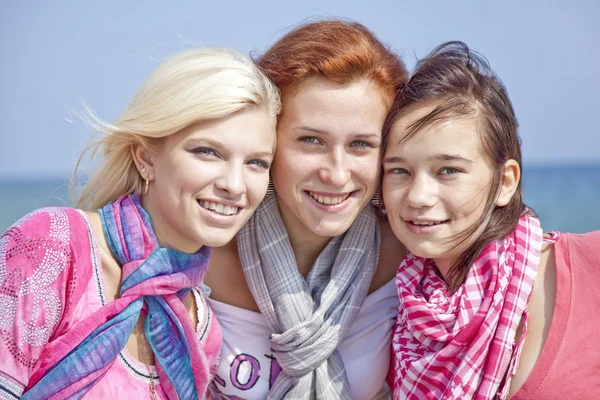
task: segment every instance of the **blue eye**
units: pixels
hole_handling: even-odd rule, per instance
[[[388,174],[397,175],[409,175],[409,173],[406,169],[402,168],[392,168],[386,171]]]
[[[351,147],[360,148],[371,148],[375,147],[370,143],[362,140],[356,140],[351,143]]]
[[[249,166],[250,165],[255,165],[261,168],[268,170],[270,167],[271,166],[270,163],[264,160],[256,159],[248,161]]]
[[[206,147],[199,147],[191,150],[190,151],[195,154],[207,156],[218,156],[218,153],[214,150],[210,148]]]
[[[444,167],[446,168],[442,168],[439,173],[441,175],[451,175],[456,174],[462,172],[458,170],[458,169],[450,167]]]
[[[300,138],[299,137],[299,141],[309,144],[314,145],[322,144],[321,140],[318,137],[314,136],[305,136]]]

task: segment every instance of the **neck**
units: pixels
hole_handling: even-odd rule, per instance
[[[433,260],[440,274],[446,283],[448,282],[448,281],[450,270],[455,260],[450,258],[437,258]]]
[[[289,213],[280,206],[279,209],[282,219],[287,231],[289,239],[296,261],[298,269],[302,276],[307,277],[315,262],[318,257],[328,244],[332,237],[321,236],[314,233]],[[278,200],[278,205],[281,204]]]

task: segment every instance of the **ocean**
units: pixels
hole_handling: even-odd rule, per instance
[[[523,173],[523,184],[525,203],[535,211],[540,218],[544,231],[558,230],[565,232],[581,233],[600,229],[600,165],[568,166],[554,165],[550,166],[525,166]],[[0,180],[0,232],[3,232],[22,216],[37,208],[56,205],[69,206],[69,181],[57,179],[47,179],[9,180]]]

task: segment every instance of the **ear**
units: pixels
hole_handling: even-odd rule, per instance
[[[136,167],[143,179],[153,180],[153,175],[154,175],[152,158],[150,153],[145,147],[140,144],[132,144],[131,149],[133,160],[135,161]]]
[[[500,191],[496,201],[496,206],[501,207],[506,206],[510,201],[517,190],[520,179],[521,172],[518,164],[515,160],[511,159],[504,164],[501,177],[500,187]]]

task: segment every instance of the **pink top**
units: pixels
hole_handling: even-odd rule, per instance
[[[600,230],[585,234],[563,234],[555,245],[555,251],[557,270],[557,292],[554,312],[549,333],[539,358],[526,382],[513,396],[512,400],[588,399],[600,399],[600,300]]]
[[[86,318],[107,303],[98,245],[90,224],[85,214],[77,210],[66,208],[45,208],[30,213],[17,222],[0,239],[0,324],[0,399],[15,399],[20,397],[37,367],[37,361],[46,346],[76,323]],[[125,395],[129,398],[148,398],[150,383],[149,372],[153,373],[158,398],[166,398],[154,367],[144,365],[136,360],[124,349],[101,381],[88,391],[89,398],[114,400]],[[208,308],[202,296],[193,290],[198,306],[198,320],[202,321]],[[207,340],[216,331],[209,328],[206,332],[197,332],[199,340]],[[212,361],[219,357],[217,352],[206,356]]]

